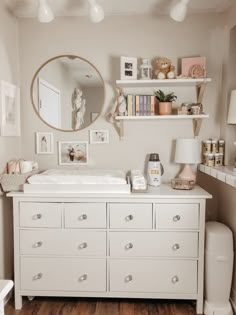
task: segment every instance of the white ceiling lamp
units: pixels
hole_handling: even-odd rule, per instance
[[[178,22],[180,22],[184,21],[185,18],[187,13],[187,6],[190,0],[180,0],[178,3],[173,6],[170,10],[170,17],[174,20]]]
[[[97,4],[96,0],[88,0],[90,6],[89,11],[89,15],[90,19],[93,23],[97,23],[101,22],[104,18],[104,12],[103,8],[99,5]]]
[[[54,14],[47,1],[48,0],[38,0],[38,20],[42,23],[48,23],[54,20]]]

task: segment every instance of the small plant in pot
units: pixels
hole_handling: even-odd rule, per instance
[[[158,90],[154,92],[155,96],[159,103],[159,114],[162,115],[171,115],[172,113],[172,102],[176,100],[177,98],[177,96],[173,92],[166,94],[161,90]]]

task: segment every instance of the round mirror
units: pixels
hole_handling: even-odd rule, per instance
[[[34,76],[31,87],[31,99],[35,110],[41,119],[49,126],[62,131],[73,131],[80,130],[90,125],[101,113],[104,102],[105,92],[104,81],[96,67],[85,59],[74,55],[62,55],[51,59],[44,63],[38,70]]]

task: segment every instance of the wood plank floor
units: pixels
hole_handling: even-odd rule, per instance
[[[32,301],[25,300],[22,308],[19,312],[14,309],[14,301],[12,300],[5,306],[5,315],[196,315],[195,309],[195,305],[189,301],[179,301],[157,300],[153,300],[109,299],[88,299],[84,298],[80,299],[76,298],[41,298],[37,297]]]

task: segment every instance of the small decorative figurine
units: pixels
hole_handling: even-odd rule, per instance
[[[175,78],[175,74],[174,72],[175,68],[172,64],[170,59],[166,58],[158,58],[156,62],[157,66],[157,68],[155,72],[155,74],[157,77],[157,79],[173,79]]]

